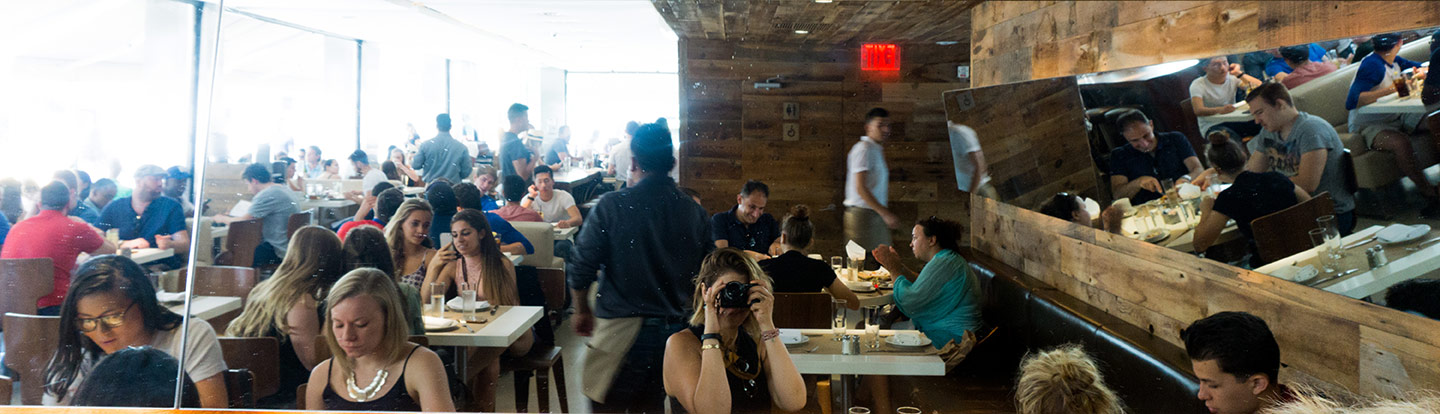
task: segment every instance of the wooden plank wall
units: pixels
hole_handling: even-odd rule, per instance
[[[1045,1],[987,1],[972,9],[973,84],[978,87],[1021,81],[1145,66],[1165,62],[1247,52],[1303,43],[1440,25],[1440,8],[1430,1],[1351,2],[1337,1],[1135,1],[1125,2]]]
[[[1075,78],[1065,77],[1025,82],[995,87],[950,91],[944,93],[944,102],[951,121],[969,126],[975,129],[998,196],[1002,201],[1033,209],[1059,191],[1071,191],[1099,200],[1096,167],[1091,157],[1084,121],[1084,111]],[[974,104],[963,110],[959,102],[968,101]]]
[[[859,70],[859,46],[823,46],[681,38],[680,43],[681,129],[680,184],[701,192],[704,207],[712,213],[729,210],[735,203],[735,195],[747,179],[764,180],[772,190],[767,211],[781,219],[793,204],[803,203],[811,206],[817,230],[814,246],[816,252],[831,256],[842,249],[842,207],[846,154],[864,133],[863,116],[872,107],[885,107],[891,114],[893,137],[884,147],[890,170],[890,203],[905,224],[920,218],[938,214],[965,222],[967,198],[956,187],[941,92],[969,86],[956,77],[956,67],[969,61],[965,46],[901,45],[901,70],[897,72],[871,72]],[[782,75],[783,89],[757,90],[752,84]],[[782,110],[787,101],[799,104],[799,120],[784,120]],[[797,123],[800,132],[793,142],[781,138],[785,122]],[[895,240],[903,245],[909,240],[909,224],[895,231]]]
[[[1440,390],[1440,322],[1408,314],[1134,240],[1057,220],[1032,211],[976,196],[971,201],[971,243],[974,248],[1034,276],[1067,293],[1183,347],[1179,331],[1196,319],[1221,311],[1246,311],[1265,319],[1275,333],[1282,349],[1282,382],[1321,381],[1321,388],[1337,386],[1361,394],[1391,395],[1410,389]]]

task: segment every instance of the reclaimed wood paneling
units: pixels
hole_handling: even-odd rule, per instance
[[[1116,2],[1054,1],[993,2],[985,2],[971,9],[971,46],[975,87],[1144,66],[1179,60],[1233,54],[1317,41],[1434,26],[1440,22],[1440,7],[1429,1],[1395,1],[1379,3],[1360,3],[1337,1],[1138,1]]]
[[[809,204],[817,227],[815,250],[830,255],[843,247],[842,209],[846,154],[864,133],[863,116],[872,107],[882,107],[891,112],[892,136],[884,149],[891,171],[890,206],[907,224],[934,214],[967,222],[968,199],[957,191],[945,125],[946,111],[941,101],[943,91],[966,87],[968,83],[956,77],[955,66],[968,63],[968,49],[962,45],[902,44],[902,70],[883,74],[860,71],[858,47],[791,43],[713,40],[692,37],[681,39],[681,142],[680,161],[683,165],[680,183],[701,193],[704,206],[713,213],[730,209],[745,179],[765,180],[772,192],[767,211],[781,219],[793,204]],[[783,89],[755,89],[752,84],[779,76]],[[795,140],[787,141],[782,134],[786,123],[795,123],[800,131]],[[799,119],[784,119],[784,104],[798,104]],[[909,239],[909,225],[895,231],[894,239],[902,244]],[[765,10],[785,11],[804,5],[771,3]]]
[[[1440,389],[1440,367],[1433,362],[1440,357],[1440,322],[1333,294],[1138,241],[1057,220],[1026,209],[975,196],[971,202],[971,243],[974,248],[1037,277],[1058,289],[1151,332],[1162,339],[1183,347],[1179,331],[1198,318],[1222,311],[1246,311],[1265,319],[1281,344],[1282,362],[1289,367],[1281,373],[1281,382],[1317,383],[1323,389],[1341,389],[1368,395],[1399,395],[1405,391]]]
[[[982,1],[934,0],[842,0],[831,3],[817,3],[809,1],[737,0],[652,0],[654,7],[676,33],[682,38],[777,43],[801,43],[811,45],[834,45],[868,41],[901,42],[921,42],[952,41],[967,43],[970,35],[970,9]],[[797,30],[809,31],[798,35]]]

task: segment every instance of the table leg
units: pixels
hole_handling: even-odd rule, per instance
[[[455,350],[457,377],[462,386],[468,386],[466,377],[468,360],[468,347],[460,346],[456,346]],[[464,404],[469,404],[473,401],[466,401],[457,403],[456,407],[464,407]],[[462,396],[469,394],[467,393],[461,393]]]
[[[857,377],[853,375],[840,375],[831,375],[832,403],[834,407],[833,414],[847,414],[853,403],[853,384]]]

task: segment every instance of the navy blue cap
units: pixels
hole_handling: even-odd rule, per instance
[[[1399,43],[1401,37],[1397,34],[1391,33],[1375,35],[1372,39],[1372,44],[1375,50],[1389,50]]]

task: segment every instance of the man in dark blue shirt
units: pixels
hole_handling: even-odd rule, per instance
[[[630,144],[635,162],[634,186],[604,195],[587,217],[567,266],[567,276],[576,309],[571,324],[580,336],[592,336],[586,355],[585,394],[592,399],[594,412],[662,412],[665,395],[661,368],[668,336],[689,326],[692,296],[702,260],[714,247],[708,231],[705,211],[680,189],[668,175],[675,162],[669,129],[653,123],[639,128]],[[592,284],[598,283],[593,311],[588,299]]]
[[[757,261],[767,259],[779,249],[778,239],[780,234],[778,221],[771,215],[764,212],[769,196],[768,186],[758,180],[750,180],[745,183],[737,197],[737,205],[728,211],[715,214],[710,219],[710,230],[716,248],[734,247],[744,251]]]
[[[518,175],[530,182],[533,169],[536,164],[534,154],[523,143],[518,134],[529,129],[528,114],[528,107],[517,102],[508,109],[507,116],[510,123],[510,128],[504,135],[502,139],[499,162],[501,170],[501,177],[512,175]]]
[[[1139,204],[1159,198],[1167,190],[1160,185],[1162,180],[1175,180],[1175,185],[1187,182],[1193,177],[1199,176],[1203,169],[1193,149],[1183,134],[1176,132],[1153,133],[1153,123],[1141,112],[1137,110],[1119,117],[1117,127],[1129,143],[1112,150],[1110,162],[1112,192],[1116,199],[1129,197],[1132,204]]]
[[[135,174],[136,184],[131,197],[119,198],[106,205],[95,225],[100,231],[118,230],[121,243],[119,247],[132,249],[147,248],[174,249],[174,256],[154,263],[173,269],[183,267],[189,244],[189,236],[182,207],[178,201],[162,196],[163,180],[168,174],[165,169],[152,165],[143,165]]]

